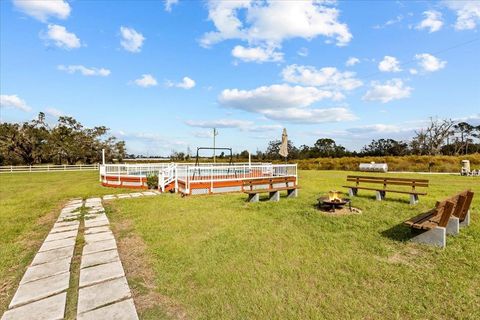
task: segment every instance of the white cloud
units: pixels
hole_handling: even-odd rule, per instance
[[[194,127],[207,128],[240,128],[247,127],[253,124],[251,121],[240,120],[234,119],[220,119],[216,120],[204,121],[191,120],[187,120],[185,123],[190,126]]]
[[[248,128],[247,131],[254,132],[266,132],[277,131],[283,129],[283,126],[279,125],[255,125]]]
[[[52,107],[47,107],[45,110],[46,113],[50,115],[58,118],[59,117],[63,116],[64,114],[65,113],[60,110]]]
[[[280,48],[284,40],[295,38],[302,38],[310,40],[322,35],[328,38],[335,38],[337,45],[342,46],[348,44],[352,38],[347,25],[338,21],[340,11],[332,5],[330,1],[316,1],[312,0],[296,1],[280,1],[268,0],[260,2],[251,0],[231,1],[222,1],[210,0],[208,4],[209,18],[217,30],[205,33],[200,40],[200,44],[205,47],[209,47],[219,42],[230,39],[236,39],[247,42],[251,46],[266,48]]]
[[[377,29],[382,29],[387,27],[401,22],[404,18],[404,16],[402,15],[398,15],[393,19],[391,19],[387,21],[383,24],[381,25],[376,25],[372,28]]]
[[[22,111],[27,112],[31,111],[31,107],[29,107],[25,101],[16,95],[2,95],[4,94],[0,95],[0,107],[5,108],[14,108]]]
[[[196,82],[192,79],[188,77],[184,77],[181,82],[177,83],[171,82],[173,81],[167,80],[166,83],[167,87],[176,87],[186,89],[191,89],[196,86]]]
[[[448,62],[444,61],[443,61],[436,57],[432,55],[427,53],[422,53],[424,54],[416,54],[414,59],[418,60],[418,63],[422,68],[425,72],[434,72],[444,68]]]
[[[306,109],[300,108],[289,108],[280,111],[274,110],[266,110],[263,112],[264,116],[272,120],[285,121],[294,123],[313,124],[332,122],[338,122],[355,120],[357,117],[346,108],[337,107],[339,108],[327,108],[323,109],[311,108]]]
[[[71,11],[70,5],[66,1],[62,0],[14,0],[13,3],[17,9],[30,16],[31,16],[40,21],[45,22],[47,21],[49,17],[55,17],[61,19],[66,19],[69,15]]]
[[[443,15],[439,12],[434,10],[424,11],[423,14],[426,17],[415,27],[418,29],[429,29],[429,33],[435,32],[440,30],[443,25],[442,16]]]
[[[398,60],[395,57],[391,56],[384,56],[384,59],[379,63],[378,68],[380,71],[385,72],[397,72],[401,71],[399,64],[400,64]]]
[[[215,120],[205,121],[191,120],[187,120],[185,123],[189,126],[193,127],[206,128],[236,128],[242,131],[255,132],[266,132],[283,129],[281,125],[256,125],[254,122],[250,121],[235,119],[219,119]],[[211,137],[212,135],[210,131],[204,131],[200,132],[197,132],[197,137]]]
[[[352,90],[362,85],[361,81],[355,78],[355,72],[341,72],[334,67],[326,67],[318,69],[312,66],[303,66],[294,64],[285,67],[282,71],[282,74],[284,81],[310,86],[316,86],[336,90]]]
[[[365,134],[380,133],[396,133],[401,131],[402,130],[399,126],[395,125],[379,124],[371,124],[373,125],[369,125],[358,127],[350,128],[345,131],[347,131],[354,134],[362,134],[367,133]]]
[[[298,55],[304,57],[308,56],[309,55],[309,51],[308,48],[304,47],[300,48],[297,52]]]
[[[319,89],[314,87],[292,86],[285,84],[278,85],[264,86],[251,90],[228,89],[223,90],[218,99],[219,103],[225,107],[239,109],[246,111],[260,114],[269,119],[282,121],[286,121],[300,123],[316,123],[351,120],[355,118],[347,108],[330,108],[326,109],[310,108],[313,103],[326,99],[337,100],[344,98],[340,93]]]
[[[51,42],[58,47],[68,50],[81,47],[81,43],[79,38],[75,34],[68,31],[64,26],[50,24],[46,27],[48,28],[47,32],[42,36],[49,42]]]
[[[356,64],[360,63],[360,60],[358,58],[354,57],[349,57],[345,64],[347,66],[354,66]]]
[[[410,68],[409,71],[410,74],[414,75],[418,74],[418,70],[414,68]]]
[[[392,79],[383,84],[375,81],[371,83],[371,89],[363,96],[362,100],[373,101],[379,101],[383,103],[386,103],[393,100],[402,99],[409,97],[413,89],[411,87],[405,86],[401,79]]]
[[[178,4],[179,0],[165,0],[165,9],[167,12],[171,12],[172,10],[172,6],[176,4]]]
[[[259,63],[266,62],[274,62],[283,60],[283,53],[275,51],[275,48],[271,48],[253,47],[247,48],[237,44],[231,52],[234,57],[246,62],[255,62]]]
[[[121,46],[126,50],[130,52],[136,53],[141,51],[141,48],[145,39],[143,35],[132,28],[125,27],[121,26],[120,29],[122,39],[121,42]]]
[[[265,110],[278,110],[279,112],[283,109],[298,107],[307,107],[315,102],[327,99],[339,100],[344,97],[342,95],[334,92],[324,90],[320,90],[314,87],[292,86],[285,84],[279,85],[263,86],[252,90],[224,89],[218,98],[221,105],[228,107],[254,112],[259,112]]]
[[[110,75],[111,71],[107,69],[104,68],[86,67],[82,65],[70,65],[66,66],[62,65],[58,65],[60,66],[57,66],[58,70],[64,71],[71,74],[78,72],[85,76],[100,76],[105,77],[109,75]]]
[[[213,134],[211,130],[203,130],[199,131],[193,132],[193,135],[197,138],[213,138]]]
[[[150,87],[155,86],[158,84],[157,81],[152,75],[148,74],[143,74],[141,77],[141,78],[134,80],[134,83],[139,86],[144,87]]]
[[[457,19],[455,25],[455,30],[468,30],[475,29],[477,25],[480,21],[480,1],[468,1],[452,0],[444,1],[444,3],[447,7],[455,12],[457,16]]]

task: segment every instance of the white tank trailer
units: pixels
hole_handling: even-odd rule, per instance
[[[359,165],[359,169],[360,171],[373,172],[388,172],[388,165],[385,163],[378,163],[373,162],[369,163],[360,163]]]

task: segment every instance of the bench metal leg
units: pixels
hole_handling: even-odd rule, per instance
[[[278,191],[273,191],[275,192],[270,192],[269,195],[269,201],[274,201],[276,202],[280,200],[280,192]]]
[[[435,227],[435,228],[425,231],[411,238],[411,241],[418,243],[420,243],[439,247],[444,248],[446,245],[446,228],[442,227]]]
[[[356,188],[349,188],[349,196],[352,197],[356,196],[358,192],[358,189]]]
[[[417,194],[411,194],[410,197],[410,204],[412,205],[416,205],[418,203],[419,199]]]
[[[287,198],[297,197],[298,195],[298,189],[289,189],[291,190],[287,190]]]
[[[386,193],[385,191],[376,191],[376,199],[377,201],[381,201],[385,199]]]
[[[470,211],[469,209],[466,215],[464,220],[460,222],[460,227],[462,228],[467,226],[470,225]]]
[[[459,218],[457,217],[450,217],[449,221],[446,228],[446,234],[449,235],[458,235],[459,233],[460,225]]]
[[[256,194],[249,194],[248,197],[247,202],[258,202],[259,200],[259,193],[254,193]]]

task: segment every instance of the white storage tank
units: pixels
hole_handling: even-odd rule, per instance
[[[360,171],[377,172],[388,172],[388,165],[385,163],[378,163],[372,162],[370,163],[360,163],[359,167]]]
[[[470,169],[470,161],[468,160],[462,160],[461,163],[461,175],[467,175],[469,174],[471,170]]]

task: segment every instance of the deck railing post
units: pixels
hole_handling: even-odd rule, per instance
[[[173,166],[174,173],[175,183],[175,193],[178,193],[178,181],[177,166],[175,163]]]
[[[210,170],[211,171],[210,174],[210,193],[214,192],[213,191],[213,171],[214,167],[212,166]]]

